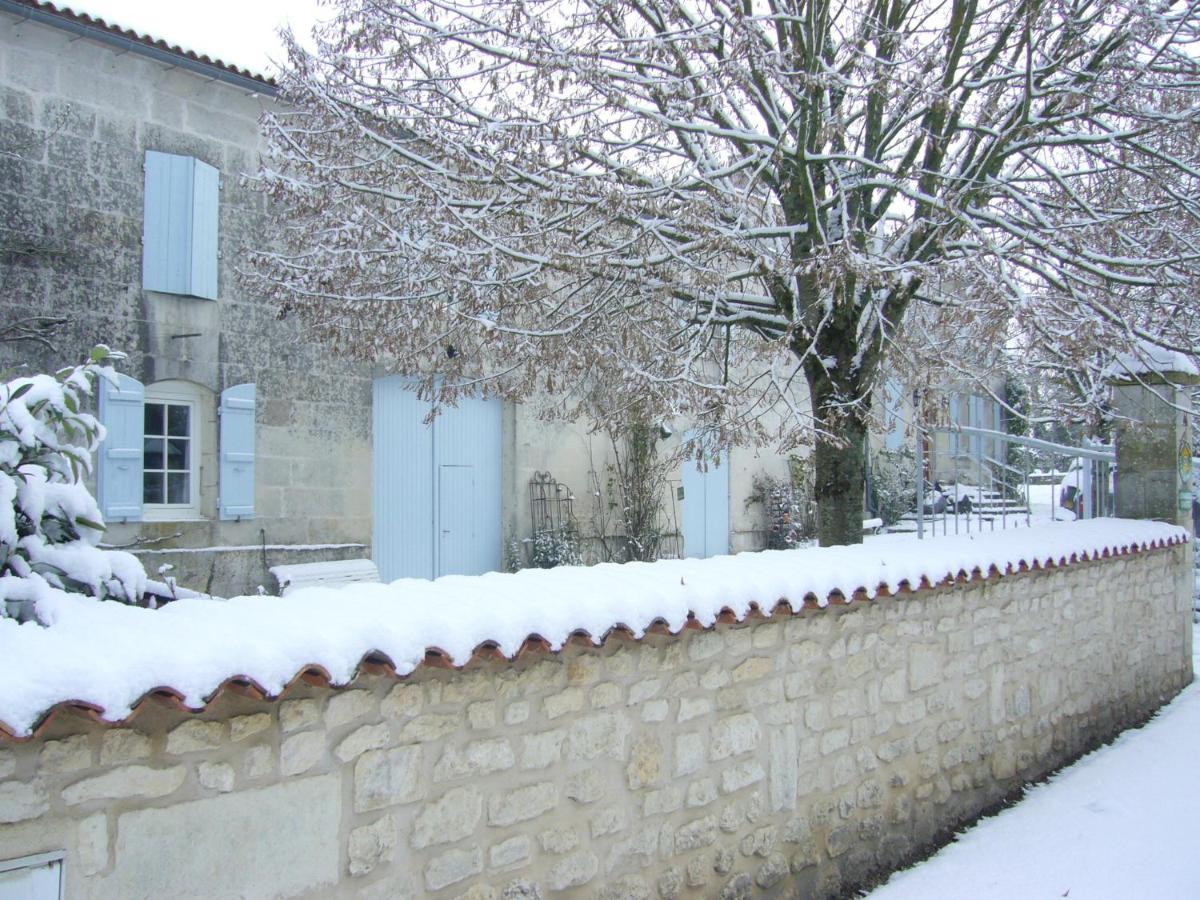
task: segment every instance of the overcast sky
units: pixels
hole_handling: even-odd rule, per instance
[[[276,32],[282,25],[289,24],[297,34],[307,36],[314,22],[333,15],[327,7],[322,9],[318,0],[58,0],[58,4],[152,36],[197,52],[262,73],[273,74],[276,70],[271,61],[283,60],[284,54]]]

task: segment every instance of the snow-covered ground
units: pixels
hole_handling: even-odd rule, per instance
[[[896,875],[869,896],[874,900],[960,898],[1005,900],[1067,897],[1071,900],[1122,900],[1129,898],[1180,900],[1200,897],[1200,865],[1195,854],[1200,843],[1200,766],[1196,762],[1200,741],[1200,683],[1193,683],[1142,728],[1128,731],[1111,744],[1092,753],[1030,791],[1020,803],[978,823],[929,860]],[[1193,668],[1200,664],[1199,652],[1193,657]]]

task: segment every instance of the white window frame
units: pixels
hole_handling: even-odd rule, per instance
[[[145,385],[144,405],[163,403],[188,406],[190,410],[190,429],[189,502],[185,504],[155,503],[146,502],[143,495],[143,521],[193,521],[202,519],[200,508],[200,463],[202,450],[201,431],[201,417],[205,399],[200,390],[183,381],[167,381]]]
[[[6,873],[28,869],[34,869],[57,864],[58,868],[58,883],[57,900],[63,900],[65,893],[65,851],[54,851],[8,860],[0,860],[0,873]]]

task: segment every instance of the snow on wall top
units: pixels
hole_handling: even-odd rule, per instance
[[[1119,354],[1113,363],[1107,367],[1105,374],[1111,377],[1120,378],[1172,373],[1193,376],[1200,376],[1200,370],[1193,359],[1181,352],[1160,347],[1145,341],[1140,341],[1135,352]]]
[[[1183,528],[1147,521],[1100,519],[947,538],[921,543],[903,535],[854,546],[752,553],[702,560],[677,560],[464,576],[297,590],[285,598],[249,596],[228,600],[186,599],[154,611],[57,592],[38,606],[49,627],[0,618],[0,736],[26,738],[57,709],[72,706],[109,723],[125,719],[150,695],[198,712],[223,688],[273,698],[301,677],[345,685],[362,669],[406,675],[422,664],[463,665],[476,655],[514,657],[525,647],[557,650],[573,638],[599,643],[615,630],[639,639],[644,633],[741,620],[756,610],[763,614],[844,598],[848,601],[994,572],[1002,574],[1180,543],[1189,537]]]

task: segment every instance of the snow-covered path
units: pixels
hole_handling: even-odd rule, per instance
[[[1193,900],[1200,894],[1200,684],[1193,683],[1142,728],[1124,733],[1111,745],[1094,752],[1035,788],[1017,805],[979,823],[926,862],[898,874],[869,896],[874,900],[985,898],[1033,900],[1068,897],[1072,900],[1119,900],[1142,898]],[[1200,652],[1194,658],[1194,668],[1200,668]]]

